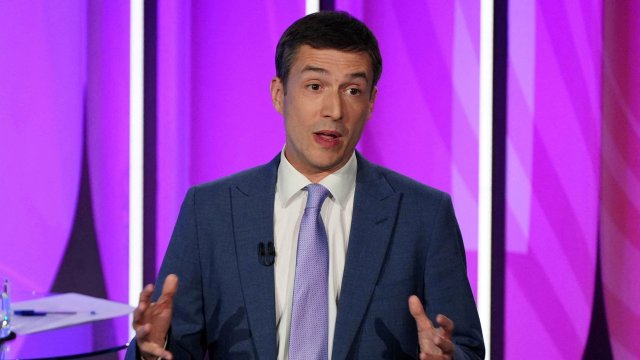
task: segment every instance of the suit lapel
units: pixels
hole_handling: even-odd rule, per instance
[[[279,160],[279,156],[237,187],[231,189],[231,196],[237,259],[248,320],[257,354],[262,357],[275,359],[277,354],[275,324],[274,272],[273,267],[267,267],[260,264],[258,260],[258,244],[273,241],[273,215],[276,177]]]
[[[395,193],[384,177],[367,161],[358,155],[358,166],[352,223],[345,267],[343,278],[335,328],[333,351],[333,359],[343,359],[347,357],[350,346],[361,323],[373,292],[384,260],[396,218],[399,204],[400,194]]]

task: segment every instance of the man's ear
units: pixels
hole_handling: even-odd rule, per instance
[[[374,109],[375,102],[377,95],[378,90],[377,86],[374,86],[371,92],[371,93],[368,106],[369,106],[369,113],[367,119],[370,118],[372,113]]]
[[[284,115],[283,112],[284,90],[284,85],[279,77],[274,77],[271,82],[270,87],[270,91],[271,95],[272,103],[274,107],[280,114]]]

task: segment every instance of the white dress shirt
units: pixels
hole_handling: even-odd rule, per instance
[[[304,189],[311,181],[293,167],[286,158],[283,149],[277,176],[276,190],[274,206],[274,243],[276,254],[274,266],[276,318],[278,349],[278,360],[288,360],[289,338],[298,236],[301,219],[306,205],[307,193]],[[321,215],[327,233],[329,250],[328,327],[328,354],[331,359],[337,309],[351,225],[357,168],[357,160],[354,152],[348,162],[340,169],[318,182],[330,191],[330,195],[324,202],[321,209]]]

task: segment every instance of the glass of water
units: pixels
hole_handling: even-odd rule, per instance
[[[12,315],[10,303],[9,288],[9,280],[5,279],[2,290],[1,298],[0,311],[0,339],[3,339],[7,337],[11,334],[11,315]]]

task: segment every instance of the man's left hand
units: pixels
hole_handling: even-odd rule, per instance
[[[432,359],[445,360],[452,360],[454,351],[454,345],[451,339],[453,333],[454,325],[453,321],[441,314],[437,315],[436,320],[439,326],[436,328],[426,314],[423,306],[420,300],[416,295],[411,295],[408,301],[409,311],[414,318],[418,329],[418,338],[420,349],[419,360],[428,360]]]

